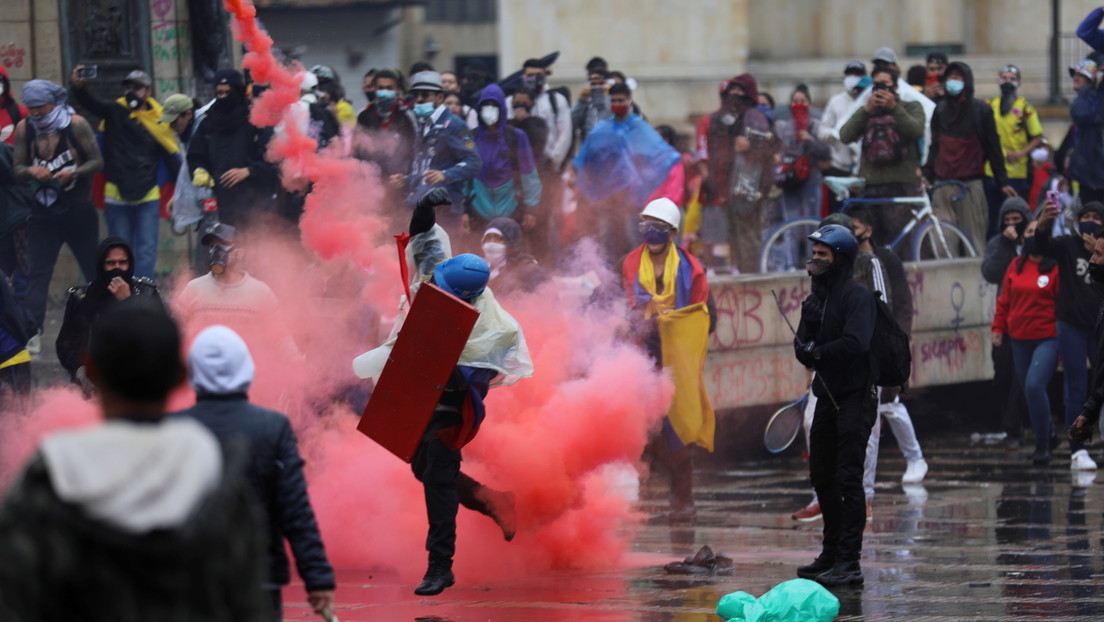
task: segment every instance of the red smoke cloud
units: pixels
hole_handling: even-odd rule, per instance
[[[307,465],[311,496],[331,559],[338,568],[394,568],[408,581],[415,581],[424,569],[425,510],[421,487],[406,465],[354,430],[365,400],[364,383],[352,376],[351,358],[380,344],[393,322],[401,290],[395,250],[387,227],[382,185],[373,166],[316,152],[314,142],[287,123],[285,141],[273,143],[268,159],[279,163],[286,185],[311,184],[298,242],[270,234],[243,238],[248,272],[270,285],[280,303],[278,333],[248,341],[259,369],[250,396],[255,403],[286,412],[295,424]],[[631,500],[617,490],[616,464],[630,470],[639,460],[648,434],[665,412],[673,388],[643,352],[618,340],[624,310],[580,304],[555,279],[531,294],[501,300],[524,328],[536,370],[533,378],[490,391],[484,428],[464,452],[463,470],[488,486],[516,493],[520,530],[514,543],[505,543],[497,526],[486,517],[460,509],[456,565],[461,578],[479,576],[483,581],[553,568],[603,569],[617,564],[641,517],[631,510]],[[248,1],[226,0],[236,37],[250,50],[243,62],[258,83],[272,84],[253,106],[252,121],[259,125],[279,125],[298,98],[298,78],[271,55],[272,40],[257,27],[254,8]],[[25,458],[42,433],[97,420],[98,409],[67,388],[41,394],[41,405],[9,439],[5,473]],[[290,335],[303,357],[290,359],[278,344]],[[602,269],[592,257],[577,263],[568,275]],[[193,398],[183,390],[173,400],[174,409],[187,406]],[[202,328],[182,317],[185,333],[192,336]]]

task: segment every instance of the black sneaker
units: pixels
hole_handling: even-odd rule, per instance
[[[834,567],[834,562],[826,557],[822,554],[815,559],[812,563],[804,565],[798,567],[797,574],[798,578],[810,579],[814,579],[819,575],[826,572]]]
[[[414,591],[415,595],[427,596],[436,595],[444,591],[444,589],[453,585],[455,581],[454,576],[450,569],[439,566],[430,565],[421,583]]]
[[[1032,457],[1032,464],[1038,466],[1045,466],[1049,464],[1051,457],[1049,449],[1045,448],[1037,448]]]
[[[836,587],[852,585],[863,585],[864,579],[859,562],[855,561],[853,562],[843,562],[836,564],[829,570],[816,576],[814,580],[827,587]]]

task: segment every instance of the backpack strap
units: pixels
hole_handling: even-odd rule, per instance
[[[521,174],[519,164],[518,153],[519,139],[517,135],[520,130],[508,124],[504,127],[505,133],[505,137],[508,148],[509,157],[513,172],[515,197],[519,207],[521,206],[522,198],[524,194],[521,185]]]
[[[17,124],[23,118],[18,105],[13,98],[9,97],[4,106],[11,120],[13,126]]]

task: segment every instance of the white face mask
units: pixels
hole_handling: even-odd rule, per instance
[[[484,258],[492,268],[496,268],[504,262],[506,249],[505,244],[498,242],[485,242],[482,244],[483,256]]]
[[[492,127],[497,125],[500,118],[500,112],[498,106],[492,105],[484,106],[480,109],[480,117],[485,124]]]
[[[1042,147],[1038,147],[1031,152],[1031,157],[1035,162],[1042,163],[1047,161],[1049,157],[1049,152],[1046,148]]]
[[[860,76],[848,75],[844,77],[843,83],[845,90],[849,92],[853,90],[857,85],[861,78]]]

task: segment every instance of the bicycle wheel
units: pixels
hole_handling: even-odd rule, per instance
[[[821,220],[809,217],[798,217],[778,224],[767,232],[759,253],[758,264],[760,273],[788,270],[802,269],[804,261],[811,255],[811,242],[806,238],[817,229]],[[786,248],[790,243],[794,243],[792,248]]]
[[[923,261],[937,259],[971,258],[977,256],[977,251],[969,237],[959,226],[945,219],[938,219],[950,252],[949,256],[940,243],[934,229],[934,223],[929,221],[921,225],[912,233],[910,257],[912,261]]]

